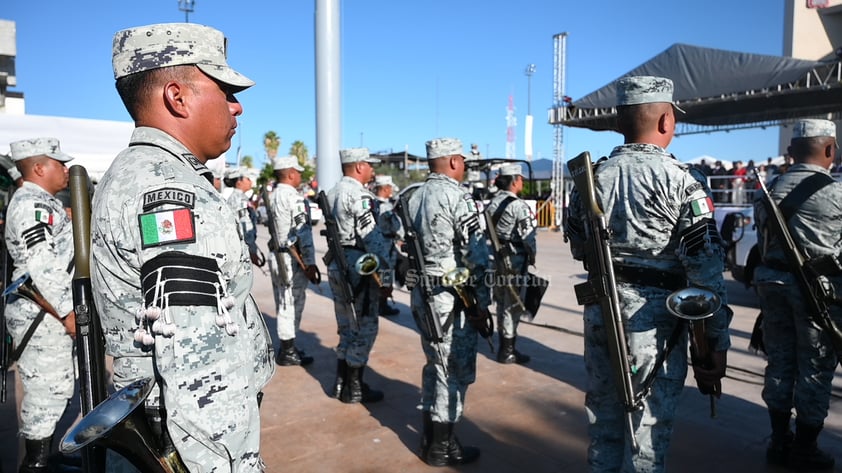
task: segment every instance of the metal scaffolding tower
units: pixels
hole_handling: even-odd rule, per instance
[[[555,132],[554,141],[554,156],[552,172],[551,191],[550,199],[554,207],[554,220],[553,229],[558,230],[562,228],[566,217],[567,195],[564,178],[565,161],[564,156],[563,127],[553,115],[556,114],[566,106],[565,93],[566,61],[566,44],[567,32],[554,35],[553,107],[550,111],[549,121],[554,125]]]

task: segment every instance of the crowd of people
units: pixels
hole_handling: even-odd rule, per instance
[[[207,164],[227,151],[243,108],[235,96],[255,83],[227,65],[225,38],[219,30],[197,24],[175,23],[132,27],[114,34],[112,62],[116,89],[136,127],[129,142],[97,185],[91,208],[91,282],[107,355],[113,359],[112,383],[118,391],[150,378],[156,386],[145,402],[144,413],[159,441],[171,444],[187,471],[260,472],[266,468],[260,452],[262,390],[280,367],[307,367],[314,359],[295,345],[310,283],[319,284],[309,200],[299,192],[302,169],[294,156],[273,159],[275,186],[264,195],[271,238],[266,257],[256,243],[256,217],[249,201],[256,177],[243,167],[229,170],[221,179],[231,193],[222,195]],[[720,162],[700,172],[674,159],[668,150],[681,109],[673,103],[673,82],[667,78],[635,75],[617,81],[617,123],[624,142],[590,169],[594,178],[574,189],[565,231],[573,258],[583,261],[589,280],[574,291],[584,308],[584,361],[587,372],[588,464],[591,472],[663,472],[674,420],[689,365],[701,393],[720,397],[730,343],[731,312],[723,278],[723,245],[714,221],[713,202],[745,203],[744,189],[753,187],[752,161],[725,174]],[[501,166],[485,211],[463,186],[467,161],[479,158],[454,137],[439,137],[425,142],[429,174],[424,182],[396,198],[392,181],[375,173],[378,161],[365,147],[339,150],[342,180],[318,194],[330,250],[325,258],[338,335],[335,382],[329,394],[344,404],[378,403],[390,394],[364,381],[382,317],[396,314],[388,302],[396,284],[407,286],[425,360],[419,370],[421,405],[419,459],[431,466],[455,466],[478,461],[481,449],[462,444],[456,434],[476,374],[477,340],[497,334],[499,364],[529,364],[530,356],[517,349],[519,320],[533,316],[525,306],[526,289],[510,281],[523,280],[537,256],[535,216],[519,195],[524,183],[520,165]],[[20,435],[26,445],[20,472],[48,472],[56,425],[74,391],[73,225],[57,194],[68,185],[67,156],[55,137],[35,137],[13,142],[8,173],[20,178],[6,213],[5,244],[14,267],[13,279],[28,279],[47,304],[13,293],[7,303],[4,320],[19,349],[16,359],[23,386]],[[833,468],[834,460],[816,444],[828,409],[832,375],[839,359],[825,331],[814,321],[809,298],[796,279],[781,236],[768,224],[769,203],[755,201],[763,259],[757,278],[765,315],[763,330],[769,359],[763,393],[772,426],[767,461],[803,471]],[[828,176],[838,152],[835,125],[825,120],[802,120],[795,126],[787,172],[764,165],[774,198],[787,214],[796,246],[811,265],[811,276],[837,288],[841,283],[842,186]],[[721,303],[710,310],[698,336],[667,309],[667,299],[689,285],[711,292]],[[254,268],[269,262],[280,346],[275,347],[252,293]],[[124,457],[108,454],[108,471],[132,470]],[[726,187],[709,186],[707,178],[727,175]],[[831,304],[828,316],[839,322],[840,308]],[[490,270],[506,276],[505,280],[485,277]],[[697,336],[710,348],[702,355]],[[605,216],[604,230],[593,224]]]

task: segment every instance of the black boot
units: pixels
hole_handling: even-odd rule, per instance
[[[427,411],[422,411],[422,425],[421,448],[421,457],[422,459],[426,458],[427,452],[432,442],[432,438],[433,426],[432,416],[431,412]]]
[[[382,316],[394,316],[400,314],[400,310],[396,308],[392,307],[388,304],[388,298],[381,296],[379,304],[379,314]]]
[[[529,362],[531,358],[527,355],[520,353],[515,349],[516,337],[509,339],[505,338],[502,333],[498,333],[499,343],[500,347],[497,356],[497,361],[504,364],[513,364],[511,363],[524,364]]]
[[[785,466],[789,456],[794,436],[790,428],[791,412],[769,410],[769,414],[772,431],[771,438],[766,453],[766,458],[768,463],[781,466]]]
[[[276,363],[281,366],[298,366],[302,364],[302,361],[294,344],[294,338],[289,340],[281,340],[281,346],[278,351],[277,355],[275,359]]]
[[[432,433],[429,445],[426,451],[422,450],[422,458],[429,466],[450,466],[470,463],[478,459],[480,454],[479,448],[471,447],[462,447],[458,440],[453,432],[454,424],[431,421],[432,427]]]
[[[829,470],[833,468],[835,464],[834,458],[818,448],[817,443],[818,436],[822,429],[823,425],[815,426],[811,426],[801,423],[796,420],[796,431],[788,461],[788,467],[793,470],[798,471],[816,471]]]
[[[354,367],[348,366],[347,370],[347,374],[344,385],[341,392],[340,401],[347,403],[373,403],[381,401],[384,397],[384,392],[375,390],[368,387],[368,385],[362,381],[362,377],[365,366],[359,367]]]
[[[343,359],[337,359],[337,370],[335,384],[334,386],[333,397],[337,399],[340,399],[346,380],[347,376],[347,362]]]
[[[51,449],[52,437],[40,439],[25,439],[25,445],[26,453],[18,473],[45,473],[49,471],[48,465],[48,461]]]

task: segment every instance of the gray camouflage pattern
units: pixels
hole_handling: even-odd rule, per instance
[[[710,190],[664,149],[650,144],[626,144],[614,148],[608,160],[601,162],[595,170],[595,192],[608,220],[613,263],[663,271],[688,279],[689,283],[711,289],[722,298],[723,308],[706,320],[706,334],[713,350],[727,350],[730,346],[729,328],[730,318],[723,276],[723,249],[714,227],[691,245],[683,240],[682,233],[695,225],[704,225],[713,217]],[[585,336],[585,364],[588,371],[589,384],[585,402],[590,422],[588,460],[592,472],[662,472],[672,430],[675,410],[687,371],[687,338],[685,333],[658,373],[650,394],[643,400],[643,409],[634,414],[635,436],[640,444],[640,451],[629,454],[623,418],[624,408],[618,396],[605,338],[602,311],[598,305],[589,305],[584,310]],[[669,290],[623,283],[618,283],[620,310],[624,317],[629,344],[629,354],[637,370],[632,379],[636,388],[653,368],[658,353],[663,350],[679,319],[669,314],[664,306]],[[587,235],[587,215],[578,192],[571,194],[570,214],[566,230],[574,259],[583,260]]]
[[[673,81],[667,78],[650,76],[632,76],[619,79],[616,84],[617,104],[619,106],[662,102],[673,103]]]
[[[536,219],[528,204],[511,192],[501,190],[491,200],[488,207],[490,215],[494,215],[503,201],[509,197],[516,197],[505,208],[498,220],[496,227],[497,234],[503,248],[508,254],[514,274],[521,275],[527,274],[529,265],[534,265],[537,251],[536,233],[537,223]],[[515,310],[516,304],[515,300],[511,293],[504,285],[507,281],[498,281],[497,278],[494,285],[493,297],[497,305],[497,328],[504,338],[514,338],[517,334],[517,329],[520,319],[519,311]],[[496,274],[501,274],[499,266]]]
[[[346,302],[339,297],[340,292],[339,285],[346,281],[341,277],[334,260],[328,267],[328,277],[333,297],[339,335],[339,343],[336,349],[338,358],[346,360],[347,366],[358,367],[366,365],[378,331],[379,288],[372,277],[361,277],[354,269],[357,259],[365,253],[374,253],[380,259],[380,274],[391,269],[388,260],[391,241],[384,237],[377,225],[375,198],[360,182],[346,175],[326,194],[337,223],[340,240],[350,272],[349,277],[355,298],[355,307],[359,327],[357,331],[351,327],[350,308]]]
[[[793,139],[801,138],[822,137],[836,137],[836,126],[834,122],[828,120],[816,119],[805,119],[797,121],[793,125],[793,130],[792,135]]]
[[[807,305],[794,275],[762,264],[755,269],[755,281],[763,314],[763,339],[768,355],[762,396],[769,409],[789,413],[794,407],[798,420],[812,426],[822,425],[827,416],[837,359],[831,343],[809,319]],[[806,200],[787,222],[796,246],[802,249],[807,259],[828,255],[838,256],[842,251],[842,183],[836,182],[822,188]],[[754,203],[758,244],[763,260],[781,266],[787,265],[785,255],[778,239],[770,234],[769,218],[759,192]],[[819,166],[799,163],[790,167],[788,171],[776,179],[769,189],[772,198],[778,203],[804,179],[816,173],[828,174],[827,170]],[[829,304],[830,314],[837,324],[842,324],[842,310],[837,304]],[[842,275],[828,277],[838,293],[842,290]]]
[[[251,253],[257,252],[256,239],[256,235],[257,229],[249,211],[249,199],[245,192],[240,189],[235,188],[227,198],[227,203],[237,217],[242,236]]]
[[[133,133],[130,146],[118,155],[98,185],[92,208],[92,286],[106,341],[106,353],[114,357],[115,387],[120,388],[136,379],[152,375],[152,364],[163,383],[159,383],[167,413],[167,425],[175,445],[189,470],[224,472],[262,471],[264,466],[259,454],[261,428],[256,396],[274,373],[273,350],[262,315],[250,294],[253,278],[250,259],[234,213],[206,177],[211,174],[187,149],[172,137],[157,129],[138,127]],[[136,317],[145,307],[140,281],[140,265],[171,250],[214,260],[220,269],[218,275],[233,303],[228,314],[240,332],[230,336],[216,321],[219,306],[171,306],[167,309],[175,326],[173,336],[153,334],[155,341],[152,351],[145,351],[135,339]],[[144,194],[165,189],[175,189],[194,194],[193,208],[196,242],[183,242],[145,248],[141,246],[138,215],[144,212]],[[162,202],[150,210],[189,208],[186,204]]]
[[[477,292],[478,303],[482,308],[490,305],[489,288],[483,283],[489,261],[488,246],[484,233],[480,229],[477,205],[456,180],[438,173],[431,173],[423,185],[413,192],[408,201],[408,213],[419,236],[426,265],[425,276],[440,276],[457,267],[466,267],[478,281]],[[456,423],[462,416],[467,388],[476,378],[477,332],[466,320],[463,310],[455,313],[442,342],[436,345],[421,335],[421,344],[427,360],[422,370],[422,410],[430,412],[434,421]],[[433,289],[433,307],[444,329],[448,318],[455,310],[456,294],[440,286]],[[420,286],[416,286],[411,293],[411,309],[417,322],[425,310]],[[447,374],[442,367],[438,351],[440,347],[447,361]],[[408,275],[407,282],[418,281],[419,275]]]
[[[271,205],[276,234],[285,239],[278,244],[284,249],[292,245],[297,247],[305,265],[315,265],[315,254],[308,201],[294,188],[286,184],[277,184],[270,195]],[[283,258],[287,268],[291,270],[292,281],[281,281],[276,262],[274,257],[268,258],[272,279],[277,318],[277,333],[280,340],[289,340],[295,338],[299,327],[306,300],[306,289],[309,281],[297,262],[289,252],[280,252],[279,256]]]
[[[63,318],[73,310],[71,286],[73,273],[68,271],[72,264],[74,248],[71,223],[60,201],[36,184],[25,180],[23,185],[14,192],[6,213],[5,239],[9,253],[15,265],[13,280],[28,272],[35,286]],[[47,313],[33,335],[17,363],[23,386],[20,435],[28,439],[40,439],[52,436],[59,420],[74,392],[75,382],[74,376],[73,341],[59,321]],[[28,299],[19,298],[7,305],[5,313],[7,328],[15,341],[19,342],[41,309]],[[40,212],[40,218],[36,219],[36,212]]]
[[[139,72],[165,67],[196,64],[204,73],[222,82],[242,89],[255,85],[252,81],[228,66],[226,58],[227,50],[227,42],[221,31],[204,25],[185,23],[163,23],[130,28],[119,31],[114,35],[112,45],[112,66],[115,79]]]
[[[398,251],[396,242],[404,239],[404,233],[400,219],[394,210],[394,205],[391,200],[377,196],[376,199],[376,212],[378,215],[378,225],[383,235],[392,242],[387,259],[389,263],[389,268],[395,268],[397,263]]]

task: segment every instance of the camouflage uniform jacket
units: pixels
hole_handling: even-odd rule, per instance
[[[388,269],[388,256],[392,241],[384,237],[377,223],[375,196],[358,181],[345,175],[328,193],[327,197],[337,223],[341,245],[345,248],[345,254],[349,267],[353,267],[358,257],[364,252],[374,253],[380,258],[381,270]]]
[[[277,242],[280,248],[285,248],[291,245],[296,245],[304,263],[309,266],[315,264],[315,253],[313,241],[309,207],[308,201],[294,188],[287,184],[277,184],[270,196],[275,232],[283,241]]]
[[[424,184],[410,195],[408,206],[408,213],[413,219],[412,224],[420,237],[426,265],[424,271],[427,276],[440,276],[458,267],[466,267],[477,281],[483,282],[489,263],[488,245],[485,235],[480,228],[478,209],[475,201],[459,184],[456,180],[440,173],[430,173]],[[479,282],[476,286],[479,307],[488,307],[491,301],[489,287]]]
[[[74,250],[72,227],[70,220],[61,202],[38,185],[25,180],[23,185],[15,191],[7,209],[5,235],[8,251],[14,262],[13,281],[28,272],[34,285],[62,318],[73,310],[72,291],[72,270]]]
[[[723,275],[724,266],[723,247],[716,227],[710,190],[688,171],[688,165],[679,162],[663,148],[650,144],[626,144],[614,148],[609,158],[599,163],[594,172],[596,196],[608,221],[613,264],[660,271],[676,278],[685,278],[691,284],[707,288],[717,293],[722,298],[723,308],[706,321],[707,336],[716,341],[712,349],[725,350],[730,347],[729,327],[731,311],[725,307],[727,301]],[[584,260],[587,239],[594,237],[585,233],[587,214],[578,193],[574,192],[571,198],[571,207],[567,230],[574,258]],[[644,329],[655,325],[660,314],[646,313],[633,318],[631,329]]]
[[[497,234],[503,247],[509,246],[510,255],[525,256],[529,264],[534,264],[537,250],[536,235],[536,229],[537,223],[535,217],[528,204],[510,191],[499,191],[488,205],[489,215],[494,216],[501,204],[508,198],[514,198],[505,208],[497,220],[496,227]]]

